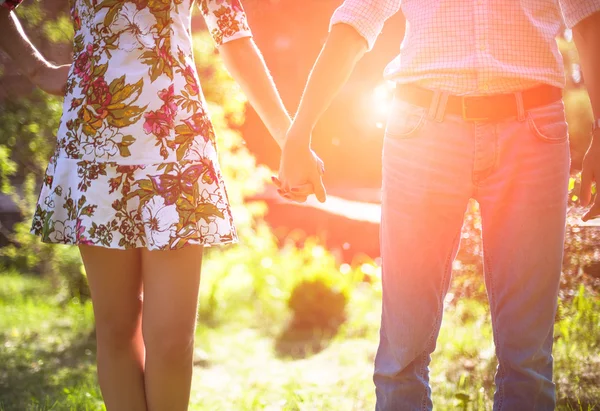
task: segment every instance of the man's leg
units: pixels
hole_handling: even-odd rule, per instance
[[[472,189],[471,172],[473,151],[471,126],[461,121],[448,119],[442,123],[427,120],[423,109],[396,102],[388,126],[384,147],[381,246],[383,262],[383,309],[379,348],[376,356],[374,380],[376,389],[378,411],[406,411],[432,409],[428,370],[430,354],[434,351],[442,316],[443,300],[449,285],[452,262],[456,255],[463,218]]]
[[[569,169],[569,154],[567,131],[562,103],[555,104],[530,111],[524,121],[505,122],[496,126],[494,132],[497,150],[495,171],[481,181],[477,197],[481,204],[484,246],[486,283],[490,301],[498,364],[494,410],[518,411],[553,410],[555,406],[555,389],[552,379],[552,355],[553,329],[562,262]]]

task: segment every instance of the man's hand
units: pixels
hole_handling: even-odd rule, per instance
[[[286,198],[303,203],[310,194],[314,193],[319,201],[325,202],[326,194],[322,179],[324,171],[323,163],[310,148],[311,144],[311,131],[320,118],[349,77],[355,65],[368,49],[368,44],[365,38],[353,27],[347,24],[334,24],[324,47],[311,72],[293,124],[287,134],[281,159],[279,179],[272,180],[278,185],[280,194]],[[384,20],[392,14],[379,16]]]
[[[585,156],[583,162],[583,167],[581,176],[580,203],[582,206],[587,207],[590,203],[592,195],[592,183],[596,182],[596,190],[600,189],[600,131],[596,131],[595,135],[592,140],[592,143]],[[600,217],[600,199],[597,193],[595,200],[591,207],[583,217],[583,221],[588,221],[588,220]]]
[[[279,179],[274,178],[273,180],[278,187],[279,194],[288,199],[298,202],[304,202],[310,194],[314,193],[317,198],[321,202],[326,202],[326,192],[322,180],[322,176],[324,172],[324,165],[322,161],[310,148],[309,143],[309,139],[304,139],[297,135],[292,126],[286,140],[282,153],[279,174]]]
[[[47,65],[42,65],[30,75],[30,81],[46,93],[62,97],[64,96],[67,83],[70,65],[53,66]]]

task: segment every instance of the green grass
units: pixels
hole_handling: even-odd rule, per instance
[[[372,381],[372,364],[377,344],[380,309],[380,290],[377,284],[358,286],[351,295],[347,320],[332,338],[314,339],[307,354],[305,344],[288,343],[283,351],[277,341],[285,327],[288,314],[283,311],[279,316],[254,314],[252,305],[241,306],[228,308],[229,319],[222,319],[215,325],[198,324],[197,348],[206,353],[206,361],[195,369],[190,410],[244,411],[249,410],[373,410],[375,397]],[[95,376],[92,309],[89,303],[61,302],[53,285],[39,279],[13,274],[2,274],[0,278],[0,411],[41,410],[103,410],[102,402]],[[431,379],[436,410],[492,410],[495,361],[487,306],[474,300],[460,300],[449,304],[433,361]],[[572,302],[562,304],[556,329],[555,368],[560,410],[600,410],[600,299],[585,293],[582,289]]]
[[[101,409],[102,403],[95,377],[95,352],[94,341],[91,337],[93,318],[90,304],[83,306],[75,302],[60,304],[53,294],[51,284],[32,278],[14,275],[1,275],[0,280],[0,410],[12,411],[23,410],[94,410]]]

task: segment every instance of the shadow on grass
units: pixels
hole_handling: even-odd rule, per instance
[[[82,403],[75,397],[82,396],[93,402],[100,397],[96,384],[95,365],[96,344],[94,332],[89,332],[74,336],[67,345],[42,343],[39,334],[35,333],[17,340],[6,333],[0,334],[0,400],[0,410],[50,410],[77,409],[66,405]]]
[[[275,342],[275,351],[280,358],[302,359],[318,353],[324,350],[336,335],[343,321],[338,321],[325,327],[320,327],[310,326],[291,321],[284,329],[277,338]]]

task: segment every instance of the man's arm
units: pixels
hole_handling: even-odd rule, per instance
[[[14,13],[6,8],[0,6],[0,27],[2,27],[2,32],[0,35],[0,48],[10,56],[17,64],[21,72],[27,76],[32,82],[43,90],[51,94],[59,95],[63,95],[68,74],[69,66],[56,66],[48,62],[28,39]]]
[[[356,64],[366,52],[368,45],[364,38],[351,26],[344,24],[336,24],[332,28],[324,47],[317,60],[310,75],[294,121],[294,127],[288,138],[310,145],[310,134],[319,119],[339,92],[350,76]]]
[[[573,34],[580,58],[580,62],[586,85],[591,102],[595,119],[600,119],[600,10],[579,22],[573,29]],[[583,166],[580,197],[581,206],[589,206],[591,199],[592,182],[596,182],[596,189],[600,189],[600,128],[594,131],[591,144],[583,161]],[[596,196],[595,202],[584,217],[584,221],[593,218],[600,217],[600,197]]]
[[[331,30],[325,45],[312,70],[294,121],[287,136],[280,167],[278,184],[282,194],[287,198],[303,202],[313,190],[319,202],[325,201],[326,195],[322,180],[322,164],[320,160],[310,148],[312,130],[323,113],[348,79],[356,64],[365,53],[372,48],[386,20],[396,13],[400,8],[401,0],[347,0],[335,12],[331,21]]]
[[[292,128],[294,132],[287,137],[310,143],[310,133],[320,117],[349,78],[356,64],[367,51],[371,50],[384,25],[385,21],[399,11],[401,4],[401,0],[346,0],[333,14],[328,39],[311,72]]]
[[[274,180],[280,189],[279,193],[288,199],[300,202],[304,202],[313,191],[318,200],[323,203],[326,199],[326,194],[322,179],[324,168],[321,161],[311,149],[311,133],[318,120],[348,79],[356,64],[367,50],[368,45],[364,38],[351,26],[344,24],[336,24],[332,28],[324,47],[318,58],[310,75],[293,124],[288,133],[282,155],[279,174],[279,180]]]
[[[287,112],[260,52],[251,38],[246,37],[223,44],[219,47],[220,53],[227,69],[239,85],[275,140],[282,147],[288,130],[291,124],[290,116]]]

